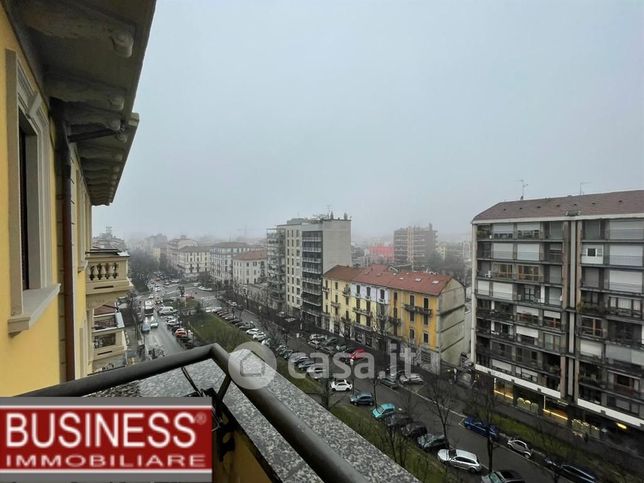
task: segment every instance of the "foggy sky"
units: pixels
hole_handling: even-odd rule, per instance
[[[526,198],[576,194],[582,181],[585,193],[644,188],[644,3],[637,1],[371,1],[363,0],[319,1],[158,1],[135,106],[142,120],[113,205],[94,209],[94,232],[111,224],[117,236],[137,232],[237,237],[246,229],[249,235],[263,235],[266,228],[294,217],[326,212],[329,206],[337,214],[350,213],[355,235],[385,234],[402,225],[432,223],[441,233],[465,232],[474,215],[497,202],[520,197],[522,179],[527,180]]]

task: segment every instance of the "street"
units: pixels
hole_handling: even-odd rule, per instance
[[[375,396],[378,404],[388,402],[407,410],[414,419],[423,422],[431,433],[442,433],[441,424],[431,409],[431,402],[418,393],[422,386],[413,386],[409,389],[400,387],[397,391],[378,383]],[[550,472],[538,464],[512,451],[503,445],[494,450],[494,469],[511,469],[520,473],[527,482],[532,483],[553,481]],[[486,438],[466,429],[461,425],[465,415],[455,410],[452,415],[448,429],[449,441],[453,447],[469,451],[477,455],[481,463],[487,467],[488,460]],[[168,355],[184,350],[174,337],[170,331],[166,330],[163,321],[159,318],[160,323],[158,328],[152,330],[146,337],[146,345],[148,350],[153,347],[162,347]],[[203,303],[204,308],[222,305],[210,292],[205,292],[192,287],[186,287],[185,294],[193,296]],[[309,353],[313,351],[303,338],[288,337],[288,346],[295,351]],[[355,390],[373,392],[372,381],[355,378]],[[239,318],[245,321],[253,321],[259,328],[263,328],[256,314],[243,310]],[[480,481],[480,476],[472,475],[456,470],[464,481]],[[348,403],[349,393],[332,395],[332,402],[343,397]],[[371,407],[361,407],[365,411],[371,411]],[[431,458],[437,457],[432,454],[427,455]],[[169,293],[173,287],[167,287]],[[235,313],[239,313],[241,309],[237,309]],[[562,482],[567,481],[561,477]]]

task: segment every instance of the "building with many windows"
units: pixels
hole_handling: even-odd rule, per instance
[[[267,230],[267,281],[270,304],[273,309],[280,311],[285,310],[286,297],[286,228],[282,225]]]
[[[2,135],[0,142],[0,220],[0,355],[0,395],[9,396],[85,376],[123,358],[118,315],[99,314],[94,311],[128,293],[131,285],[128,278],[128,257],[117,248],[92,248],[92,206],[112,204],[140,119],[132,110],[154,10],[154,2],[142,1],[123,6],[122,2],[104,1],[99,6],[94,2],[20,2],[8,0],[0,8],[0,41],[2,48],[0,75]],[[102,364],[108,344],[110,363]]]
[[[416,358],[415,362],[436,373],[440,372],[441,362],[457,365],[464,350],[463,340],[465,290],[461,283],[449,276],[420,272],[400,272],[383,265],[374,265],[364,268],[337,266],[326,272],[322,289],[324,294],[323,311],[329,327],[335,333],[385,351],[403,353],[405,349],[411,349]]]
[[[430,258],[436,249],[436,232],[430,223],[427,227],[411,226],[399,229],[394,232],[394,263],[398,266],[410,266],[413,270],[428,267]]]
[[[211,266],[211,246],[207,245],[184,246],[177,251],[177,263],[176,267],[182,277],[189,280],[198,278],[200,274],[208,273]]]
[[[477,215],[473,221],[474,255],[473,274],[475,293],[472,300],[474,335],[472,345],[477,370],[490,374],[495,379],[495,392],[512,403],[570,425],[593,436],[621,427],[644,428],[644,318],[642,314],[644,274],[644,190],[499,203]]]
[[[232,284],[233,278],[233,258],[239,254],[260,248],[260,247],[250,245],[244,242],[221,242],[213,244],[210,250],[210,271],[214,281],[219,284],[224,285],[228,285]]]
[[[264,281],[266,277],[266,250],[254,250],[239,254],[233,257],[233,283],[239,285],[255,285]]]
[[[322,274],[336,265],[351,265],[351,221],[345,213],[344,218],[334,218],[333,215],[311,219],[293,219],[269,232],[268,238],[269,266],[269,285],[276,297],[281,296],[285,310],[291,315],[298,316],[316,325],[325,327],[322,317]],[[282,294],[276,291],[282,289]]]
[[[184,261],[181,257],[181,250],[182,250],[188,247],[197,247],[198,243],[196,240],[190,239],[184,235],[179,238],[173,239],[167,242],[166,251],[167,258],[169,266],[179,271],[179,267],[180,261],[183,265]]]

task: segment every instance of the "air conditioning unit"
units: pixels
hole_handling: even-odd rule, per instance
[[[487,271],[486,276],[486,278],[490,278],[492,277],[492,273],[491,271]]]

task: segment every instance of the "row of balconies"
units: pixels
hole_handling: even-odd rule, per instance
[[[535,274],[524,274],[512,272],[501,272],[488,271],[484,272],[479,272],[477,275],[478,278],[487,279],[492,279],[522,283],[542,283],[562,285],[562,276],[550,276],[546,278],[543,273]]]
[[[526,230],[514,229],[513,232],[493,233],[490,226],[480,225],[477,228],[477,239],[482,240],[486,239],[499,240],[505,240],[509,239],[514,240],[562,240],[562,232],[559,230],[553,232],[541,230]]]
[[[486,293],[476,290],[475,295],[479,297],[485,297],[498,299],[510,303],[519,303],[533,305],[537,305],[541,307],[546,307],[544,306],[560,308],[562,301],[562,296],[557,297],[559,298],[547,297],[543,301],[539,295],[520,293],[514,293],[508,298],[505,293],[497,295],[491,292]]]
[[[546,263],[561,264],[563,259],[561,251],[541,253],[536,259],[529,259],[521,258],[518,254],[511,250],[493,253],[491,249],[483,249],[478,251],[477,252],[477,259],[486,259],[504,261],[509,261],[533,263]]]
[[[627,294],[631,294],[636,296],[640,296],[644,295],[643,284],[623,283],[610,282],[608,279],[600,280],[595,280],[581,279],[581,288],[585,290],[597,290],[601,291],[622,293]]]
[[[539,338],[534,338],[515,333],[513,330],[505,331],[492,331],[490,327],[478,326],[477,324],[476,333],[484,337],[489,337],[495,340],[502,340],[510,342],[514,344],[520,345],[531,348],[541,349],[558,353],[566,350],[565,340],[562,338],[558,344],[545,341],[543,333],[541,333]]]
[[[577,312],[590,315],[594,315],[599,317],[614,316],[624,318],[631,318],[639,320],[644,320],[644,313],[641,309],[637,309],[611,306],[603,302],[599,303],[595,303],[583,301],[577,306]],[[642,307],[641,302],[639,307]]]
[[[430,315],[433,313],[432,312],[431,308],[427,307],[418,306],[410,304],[404,304],[404,309],[411,313],[419,313],[425,315]]]

